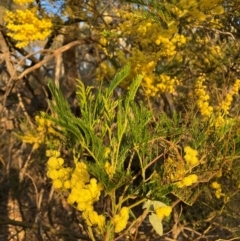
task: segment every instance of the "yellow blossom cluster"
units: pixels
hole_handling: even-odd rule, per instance
[[[184,35],[177,34],[177,30],[176,25],[169,26],[169,28],[166,32],[159,23],[149,20],[150,21],[139,22],[135,23],[139,26],[136,30],[137,35],[136,36],[140,42],[146,51],[151,51],[155,50],[158,52],[158,56],[161,57],[166,57],[170,59],[170,58],[176,54],[177,48],[179,46],[181,46],[186,43],[186,39]],[[155,46],[151,45],[155,42]],[[131,29],[132,32],[135,29]]]
[[[144,77],[142,85],[144,89],[146,94],[153,97],[157,95],[158,93],[162,93],[166,92],[173,93],[175,89],[175,87],[179,84],[179,80],[175,77],[171,77],[165,74],[162,74],[159,76],[158,77],[153,74],[146,74]]]
[[[161,45],[163,49],[162,54],[164,57],[167,56],[172,56],[176,54],[176,47],[174,43],[174,42],[171,41],[167,38],[165,38],[160,35],[159,35],[155,41],[156,46],[157,45]]]
[[[197,150],[192,149],[190,146],[185,146],[184,148],[185,156],[184,154],[184,159],[186,163],[186,166],[183,168],[177,168],[174,174],[172,174],[174,177],[173,181],[177,181],[176,185],[180,188],[191,186],[192,184],[197,183],[198,179],[198,176],[195,174],[191,174],[187,176],[184,175],[189,171],[189,167],[190,169],[198,165],[199,163],[198,156],[197,158],[198,153]],[[178,179],[175,178],[177,177]],[[181,181],[178,181],[179,180]]]
[[[222,193],[221,183],[220,185],[219,183],[215,181],[216,182],[212,182],[211,185],[212,188],[215,189],[215,195],[218,199],[225,194]]]
[[[214,109],[213,107],[209,105],[209,101],[210,97],[209,96],[206,92],[206,86],[202,84],[205,79],[205,75],[199,77],[196,83],[195,87],[195,91],[197,98],[198,96],[197,104],[201,113],[202,117],[209,118],[210,116],[214,118],[214,125],[217,129],[231,122],[231,118],[227,117],[228,114],[233,100],[234,95],[237,95],[240,88],[240,79],[237,79],[234,84],[226,95],[224,99],[220,103],[220,104],[214,106]]]
[[[205,80],[205,75],[201,75],[197,80],[195,86],[195,93],[197,98],[197,105],[200,111],[202,116],[206,118],[210,117],[213,111],[213,107],[209,105],[209,101],[210,97],[209,96],[206,92],[206,86],[202,84]]]
[[[13,2],[17,4],[22,5],[33,3],[34,3],[35,0],[13,0]]]
[[[169,157],[166,161],[165,169],[167,173],[170,173],[170,177],[172,183],[173,182],[180,188],[190,186],[198,181],[198,176],[195,174],[191,174],[187,176],[186,175],[189,171],[189,167],[191,168],[197,165],[199,162],[197,158],[197,151],[193,149],[188,146],[186,146],[184,150],[185,150],[186,154],[184,158],[187,164],[187,166],[183,163],[180,161],[173,160],[173,159]]]
[[[8,24],[6,26],[9,32],[7,34],[11,37],[17,42],[16,46],[20,48],[27,46],[28,44],[37,40],[44,40],[48,37],[51,32],[52,25],[52,21],[49,18],[43,17],[38,16],[38,11],[36,7],[32,7],[34,8],[21,10],[17,9],[17,10],[13,12],[11,11],[7,11],[5,16],[5,20]]]
[[[101,41],[105,46],[108,41],[108,52],[112,52],[112,56],[118,61],[114,62],[123,67],[129,61],[132,67],[131,74],[125,81],[124,87],[128,87],[137,74],[144,74],[142,85],[144,92],[147,96],[155,97],[165,91],[172,93],[181,80],[187,79],[184,71],[177,71],[184,61],[189,61],[191,69],[203,72],[207,68],[215,68],[220,72],[219,62],[224,59],[224,52],[221,48],[228,48],[216,42],[212,42],[211,38],[206,34],[197,34],[204,31],[204,25],[197,23],[207,20],[208,28],[215,26],[220,26],[217,22],[219,15],[224,13],[224,9],[219,0],[211,0],[213,1],[202,0],[199,2],[195,0],[182,0],[175,2],[159,2],[159,6],[163,5],[167,11],[161,14],[161,19],[156,20],[156,18],[147,17],[140,11],[128,11],[125,9],[118,9],[118,15],[122,20],[117,27],[109,31],[109,35],[105,35],[104,41]],[[208,103],[206,90],[201,84],[196,87],[196,91],[200,97],[198,102],[200,110],[205,117],[209,117],[212,111],[212,107]],[[181,17],[185,21],[196,26],[190,34],[190,27],[181,32],[182,27],[180,23]],[[110,46],[115,46],[112,51]],[[154,9],[147,9],[151,12]]]
[[[98,232],[102,234],[104,230],[105,220],[104,215],[98,215],[96,211],[94,211],[93,204],[98,201],[102,190],[103,190],[102,186],[99,184],[95,178],[91,178],[88,172],[87,167],[85,163],[81,161],[75,163],[75,168],[64,167],[64,160],[60,156],[60,152],[53,150],[48,150],[46,154],[49,158],[47,164],[47,176],[52,179],[54,188],[61,190],[68,190],[69,194],[67,200],[68,203],[75,206],[78,210],[83,212],[82,216],[88,226],[96,226]]]
[[[204,0],[200,0],[202,1],[198,2],[195,0],[179,0],[177,4],[170,6],[169,10],[170,10],[173,16],[177,17],[177,19],[183,18],[183,17],[189,21],[193,20],[199,22],[205,21],[208,18],[213,18],[215,14],[216,15],[220,15],[224,13],[224,7],[217,4],[221,1],[217,0],[211,0],[213,1]]]
[[[166,92],[173,93],[175,89],[175,87],[179,84],[179,80],[175,77],[171,78],[170,76],[163,74],[159,76],[160,83],[157,84],[157,89],[158,87],[159,92]]]
[[[87,165],[82,162],[76,162],[76,166],[71,175],[70,183],[71,191],[67,199],[68,203],[72,204],[76,204],[78,210],[83,212],[83,217],[88,226],[97,225],[98,232],[103,233],[105,223],[105,219],[104,215],[98,215],[96,211],[95,212],[93,208],[93,204],[99,200],[100,194],[103,189],[101,185],[95,178],[91,178],[87,170]]]
[[[114,169],[112,165],[107,161],[105,164],[105,170],[109,177],[111,178],[112,177],[114,173]]]
[[[182,179],[182,181],[177,182],[177,186],[180,188],[191,186],[192,184],[197,183],[198,179],[198,176],[195,174],[191,174],[187,176]]]
[[[186,43],[186,39],[184,35],[181,35],[177,34],[172,38],[170,39],[166,37],[164,37],[160,34],[161,35],[158,35],[155,41],[155,43],[157,46],[161,46],[161,53],[162,57],[170,57],[175,55],[177,50],[176,48],[181,46],[185,44]]]
[[[114,225],[115,229],[114,228],[115,233],[118,233],[125,229],[127,225],[127,222],[129,218],[129,208],[127,207],[122,207],[119,213],[114,216],[112,220]]]
[[[97,226],[97,229],[98,233],[103,234],[105,229],[105,216],[103,215],[99,215],[95,210],[94,212],[93,205],[92,207],[85,210],[82,214],[82,216],[88,226],[92,227],[93,226]]]
[[[49,158],[47,164],[47,176],[53,180],[53,184],[54,188],[58,189],[63,188],[69,189],[70,187],[69,179],[71,171],[71,169],[70,168],[66,168],[63,166],[64,162],[64,159],[60,157],[60,152],[53,150],[48,150],[46,153],[46,154]]]
[[[240,88],[240,79],[237,79],[234,84],[232,88],[227,94],[224,101],[222,101],[221,105],[220,103],[220,108],[223,112],[223,114],[228,114],[229,112],[229,110],[233,100],[233,96],[237,94],[238,94],[238,92]]]
[[[155,211],[158,218],[162,220],[164,217],[169,217],[172,211],[172,207],[170,206],[163,206],[155,208]]]
[[[126,47],[122,49],[118,49],[115,54],[120,65],[124,65],[129,61],[131,64],[131,73],[125,81],[125,87],[129,87],[130,81],[135,78],[138,73],[144,75],[142,86],[146,95],[153,97],[164,92],[168,92],[170,93],[174,92],[176,86],[179,85],[179,79],[173,74],[163,73],[159,72],[162,64],[166,65],[174,60],[175,62],[182,61],[178,52],[181,47],[185,44],[187,40],[185,36],[181,34],[179,34],[176,25],[169,26],[167,30],[161,27],[162,25],[152,19],[148,19],[144,21],[140,21],[142,17],[135,13],[124,12],[122,18],[126,20],[121,23],[116,31],[121,33],[121,37],[123,40],[125,36],[133,35],[136,43],[138,43],[141,47],[132,46],[130,52],[131,53],[125,52]],[[133,24],[137,27],[132,28]]]
[[[102,187],[97,181],[94,177],[90,179],[90,176],[87,170],[87,167],[85,163],[81,162],[76,162],[76,166],[71,175],[70,183],[71,191],[71,192],[68,197],[68,202],[71,204],[77,204],[77,209],[81,211],[85,211],[86,210],[93,205],[93,203],[99,200],[100,195],[102,188]]]
[[[146,50],[153,50],[153,48],[160,53],[157,53],[163,57],[169,57],[173,56],[176,52],[176,47],[180,46],[186,43],[186,39],[184,35],[178,34],[177,27],[176,25],[170,25],[166,31],[162,26],[162,25],[152,19],[146,19],[142,22],[140,17],[135,14],[124,14],[123,19],[127,20],[120,25],[120,29],[125,33],[129,33],[134,32],[136,40],[140,42],[141,46]],[[133,29],[131,24],[129,23],[129,19],[131,19],[132,24],[136,24],[136,28]],[[155,46],[152,44],[155,43]]]
[[[38,125],[37,128],[38,133],[41,133],[45,131],[51,134],[57,135],[58,133],[57,131],[53,129],[53,124],[51,120],[41,117],[38,115],[36,115],[35,118],[37,125]]]
[[[41,117],[37,115],[38,116],[35,116],[36,125],[37,125],[36,129],[32,130],[21,136],[19,136],[22,141],[26,143],[33,144],[33,148],[34,150],[38,148],[41,144],[46,143],[47,143],[50,141],[54,143],[56,144],[54,145],[59,145],[59,138],[55,138],[58,137],[59,137],[59,133],[55,130],[53,128],[53,124],[51,120]]]
[[[174,10],[179,13],[178,16],[178,17],[182,17],[186,15],[188,16],[188,19],[189,21],[193,19],[194,20],[202,22],[203,21],[210,17],[210,18],[214,16],[211,15],[219,15],[224,13],[224,9],[223,7],[218,5],[220,1],[218,0],[213,0],[211,1],[207,0],[203,0],[198,3],[196,0],[183,0],[179,1],[179,8],[180,8],[178,11]],[[182,9],[184,9],[185,10],[179,10]]]
[[[177,34],[172,38],[172,42],[175,43],[177,43],[177,46],[181,46],[185,44],[187,40],[185,36],[181,34]]]
[[[185,154],[184,156],[184,160],[185,160],[188,167],[193,167],[199,164],[199,161],[197,155],[198,155],[198,151],[193,149],[189,146],[185,146],[184,149]]]

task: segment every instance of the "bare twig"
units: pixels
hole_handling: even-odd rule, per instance
[[[1,50],[3,53],[3,57],[6,63],[7,70],[10,76],[12,75],[14,71],[14,67],[11,61],[11,55],[5,39],[3,34],[0,30],[0,42]]]
[[[33,151],[34,151],[33,147],[32,146],[30,154],[28,156],[26,161],[24,165],[21,169],[19,173],[19,179],[20,183],[23,181],[27,168],[32,156]]]
[[[59,89],[60,85],[60,75],[61,69],[62,59],[61,54],[59,54],[56,56],[56,60],[55,75],[55,84]]]
[[[34,127],[34,126],[33,122],[32,122],[30,117],[27,112],[24,104],[22,100],[21,94],[19,93],[17,93],[18,101],[19,99],[19,104],[25,116],[32,128]]]
[[[219,34],[226,35],[230,36],[233,40],[236,40],[232,33],[231,32],[221,31],[217,29],[211,28],[209,28],[205,26],[193,26],[193,28],[200,28],[205,29],[210,31],[215,32]]]
[[[52,54],[41,61],[35,65],[27,69],[17,77],[18,80],[23,78],[26,75],[39,68],[46,63],[60,54],[66,51],[75,46],[83,44],[87,42],[87,40],[83,39],[84,40],[80,40],[74,41],[63,46],[53,52],[53,54]]]

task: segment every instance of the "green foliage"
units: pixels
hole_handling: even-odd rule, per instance
[[[141,101],[135,98],[142,79],[142,75],[133,80],[126,95],[117,96],[115,93],[119,85],[131,73],[128,65],[117,73],[110,85],[106,88],[101,84],[98,88],[86,87],[78,80],[77,96],[80,113],[79,117],[74,115],[60,90],[50,81],[49,87],[53,96],[51,103],[52,114],[41,114],[46,121],[39,120],[39,125],[52,125],[54,129],[54,136],[62,136],[62,147],[72,154],[74,161],[66,161],[64,171],[69,173],[70,180],[79,163],[86,165],[85,179],[89,180],[89,175],[100,184],[98,192],[102,191],[104,198],[110,201],[112,207],[111,211],[117,220],[122,214],[118,214],[119,210],[127,206],[130,210],[145,202],[162,202],[166,205],[171,203],[172,195],[189,205],[193,205],[202,193],[209,189],[209,183],[222,173],[228,173],[234,162],[240,156],[239,139],[239,122],[237,118],[228,119],[227,123],[219,127],[215,125],[216,121],[214,117],[202,122],[198,115],[193,111],[184,116],[174,112],[171,119],[165,112],[157,115]],[[128,230],[127,222],[128,216],[124,210],[125,224],[106,222],[112,237],[117,233],[125,226],[127,234]],[[151,213],[150,221],[157,232],[162,235],[162,228],[161,214],[159,210],[157,214]],[[223,195],[221,186],[217,184],[215,192],[218,199]],[[58,158],[60,154],[54,154],[54,160],[63,163],[62,158]],[[102,234],[105,232],[101,225],[99,215],[98,224]],[[88,221],[86,212],[80,205],[80,209]],[[53,180],[58,189],[62,184]],[[50,149],[56,150],[56,146],[48,144]],[[101,224],[105,220],[101,215]],[[59,191],[66,192],[66,190],[60,188]],[[91,186],[86,183],[86,188]]]
[[[167,174],[164,169],[161,171],[160,157],[164,154],[175,156],[182,155],[178,144],[181,140],[181,145],[191,145],[197,149],[201,149],[201,155],[209,160],[203,162],[194,172],[200,173],[209,172],[209,170],[220,170],[223,164],[222,159],[223,157],[231,159],[232,153],[236,156],[236,151],[235,147],[239,141],[237,136],[233,139],[233,129],[234,121],[216,130],[212,123],[200,122],[198,116],[190,115],[188,119],[184,119],[175,112],[171,120],[166,114],[161,114],[156,122],[152,111],[145,107],[143,103],[137,103],[134,99],[138,88],[141,82],[141,76],[137,77],[133,82],[126,97],[114,98],[113,94],[116,88],[130,72],[129,66],[126,66],[117,74],[109,87],[105,89],[101,85],[95,94],[92,87],[85,87],[79,80],[77,94],[81,117],[74,116],[60,91],[51,82],[49,86],[54,98],[52,105],[53,112],[56,117],[52,119],[60,126],[66,141],[65,145],[80,157],[90,160],[89,167],[92,173],[97,179],[102,181],[107,191],[115,189],[127,184],[132,185],[131,176],[135,168],[139,169],[134,175],[134,179],[142,179],[140,191],[138,188],[138,193],[142,193],[143,196],[149,195],[149,189],[152,198],[165,195],[173,190],[174,183],[168,182],[162,186],[163,194],[160,187],[153,188],[156,183],[163,184]],[[197,198],[195,197],[189,200],[192,192],[191,188],[186,188],[186,192],[191,192],[188,194],[181,191],[175,194],[189,204]],[[147,182],[149,176],[153,175],[153,168],[160,171],[161,178],[153,183],[154,178]],[[110,163],[113,174],[110,178],[104,169],[106,162]],[[204,177],[203,173],[201,178],[203,182],[208,181]],[[227,138],[228,135],[230,140],[226,141],[221,137]],[[165,185],[170,185],[167,189]],[[197,194],[200,190],[195,190]],[[210,160],[217,160],[213,162]]]

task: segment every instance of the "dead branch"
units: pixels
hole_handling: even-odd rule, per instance
[[[54,53],[44,59],[33,66],[27,69],[17,77],[17,80],[19,80],[23,78],[26,75],[39,68],[46,63],[60,54],[66,51],[75,46],[87,43],[88,40],[89,42],[89,39],[84,39],[80,40],[74,41],[63,46],[53,52]]]

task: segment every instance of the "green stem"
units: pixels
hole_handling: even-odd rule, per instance
[[[147,198],[144,198],[140,200],[133,204],[129,206],[129,209],[131,209],[136,206],[137,206],[147,200]],[[129,198],[129,197],[128,196],[128,198]]]
[[[96,241],[96,238],[95,240],[94,235],[91,227],[89,225],[88,228],[88,234],[92,241]]]

